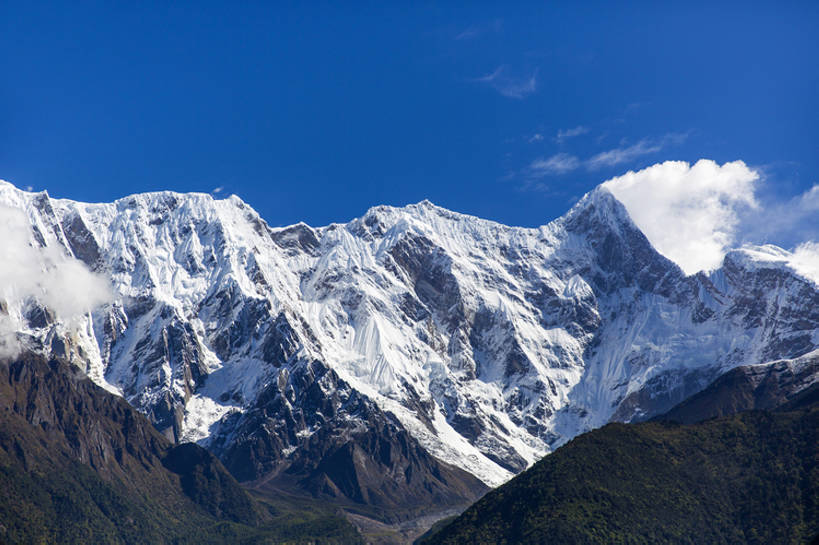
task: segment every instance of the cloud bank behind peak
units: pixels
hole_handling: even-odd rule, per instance
[[[727,251],[737,247],[749,247],[771,243],[792,250],[786,253],[788,265],[799,274],[819,284],[819,185],[789,200],[773,197],[759,199],[759,190],[765,180],[761,172],[748,166],[742,161],[727,162],[721,165],[711,160],[702,159],[693,164],[682,161],[668,161],[612,178],[601,184],[625,205],[634,222],[644,233],[658,251],[676,263],[688,274],[719,268]]]
[[[759,207],[755,195],[755,187],[760,175],[740,160],[720,165],[713,161],[704,159],[692,164],[682,161],[668,161],[612,178],[601,184],[626,206],[635,224],[642,230],[658,251],[678,264],[688,274],[719,267],[725,253],[736,240],[740,209]]]

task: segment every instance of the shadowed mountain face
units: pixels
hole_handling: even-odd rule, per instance
[[[405,513],[429,510],[433,506],[466,506],[489,489],[482,482],[465,471],[441,462],[428,454],[394,417],[381,411],[376,404],[351,388],[332,371],[315,362],[305,368],[310,377],[291,375],[292,380],[308,384],[301,389],[304,399],[295,399],[289,405],[287,388],[268,389],[240,419],[234,435],[224,442],[213,442],[210,447],[224,459],[228,469],[242,481],[253,481],[258,489],[304,490],[317,497],[373,506],[390,518]],[[344,424],[351,421],[361,423],[353,427]],[[313,430],[309,435],[299,433],[304,429]]]
[[[671,411],[655,418],[689,424],[708,419],[751,410],[770,410],[796,402],[819,388],[819,351],[814,351],[799,358],[762,364],[739,367],[725,373],[705,389],[675,407]]]
[[[819,398],[814,397],[792,405],[790,412],[748,412],[689,425],[671,423],[611,424],[576,438],[522,474],[487,495],[452,522],[419,542],[423,545],[549,543],[583,544],[604,543],[734,543],[739,544],[806,543],[819,534]]]
[[[84,204],[28,193],[0,183],[0,202],[22,209],[31,222],[32,243],[63,251],[113,279],[114,302],[85,317],[77,328],[30,301],[10,304],[5,312],[23,318],[22,335],[32,349],[73,360],[97,383],[118,392],[172,441],[194,441],[212,450],[239,479],[277,487],[296,487],[320,497],[385,507],[427,504],[432,509],[449,508],[474,498],[488,485],[499,485],[576,435],[611,421],[640,421],[663,413],[736,366],[802,356],[819,346],[819,294],[815,284],[793,272],[771,248],[732,251],[718,271],[688,277],[655,250],[614,197],[601,188],[585,196],[568,214],[538,229],[514,228],[445,210],[426,202],[401,208],[375,207],[356,220],[315,229],[303,224],[272,229],[240,199],[165,192],[131,196],[109,204]]]
[[[27,353],[11,362],[0,361],[0,541],[14,543],[230,543],[240,536],[254,543],[268,542],[264,526],[274,516],[249,496],[211,453],[194,444],[173,445],[153,428],[149,421],[120,398],[102,390],[71,364]],[[350,542],[356,542],[355,533],[350,529]]]

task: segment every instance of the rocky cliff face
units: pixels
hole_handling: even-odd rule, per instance
[[[209,447],[222,458],[229,469],[238,478],[261,490],[306,491],[314,496],[336,501],[365,504],[377,509],[376,515],[390,518],[406,516],[444,506],[464,506],[487,491],[488,487],[468,472],[435,459],[412,437],[394,416],[381,410],[377,405],[342,381],[334,371],[316,361],[296,370],[287,382],[265,390],[245,412],[233,414],[220,425],[224,431],[212,440]]]
[[[653,249],[618,201],[602,188],[587,195],[567,215],[537,229],[514,228],[444,210],[426,202],[402,208],[377,207],[349,223],[313,228],[303,224],[273,229],[237,197],[217,201],[200,194],[155,193],[128,197],[110,204],[85,204],[26,193],[2,184],[0,202],[24,210],[31,221],[33,242],[59,248],[113,279],[115,302],[89,315],[80,326],[60,323],[32,302],[5,310],[25,317],[27,341],[42,350],[63,354],[83,366],[92,379],[125,397],[171,439],[197,441],[215,451],[235,474],[245,479],[290,479],[318,493],[389,505],[403,494],[423,502],[435,497],[457,502],[480,489],[464,471],[491,485],[499,484],[579,433],[613,420],[632,421],[663,413],[734,366],[805,355],[819,345],[819,293],[815,283],[794,273],[771,246],[729,253],[721,270],[689,277]],[[401,481],[400,494],[387,483]]]

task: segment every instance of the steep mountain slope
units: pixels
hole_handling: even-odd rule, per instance
[[[130,196],[110,204],[82,204],[24,192],[0,183],[0,203],[26,211],[36,243],[57,247],[112,277],[116,301],[77,324],[55,323],[47,311],[30,302],[6,309],[20,320],[30,346],[74,358],[97,383],[120,393],[170,437],[206,444],[242,479],[289,481],[320,494],[391,506],[402,497],[418,505],[466,503],[484,490],[466,471],[495,486],[576,435],[612,420],[644,419],[663,412],[737,365],[802,356],[819,344],[819,293],[815,284],[793,272],[772,247],[733,251],[716,272],[688,277],[653,249],[619,202],[602,188],[588,194],[565,216],[539,229],[513,228],[444,210],[426,202],[402,208],[376,207],[352,222],[314,229],[303,224],[273,229],[237,197],[216,201],[205,195],[160,193]]]
[[[156,432],[150,423],[123,400],[99,388],[72,365],[27,353],[12,361],[0,361],[0,543],[233,543],[238,537],[249,543],[282,543],[281,536],[293,532],[292,524],[282,524],[268,506],[257,503],[245,492],[211,453],[194,444],[174,445]],[[327,533],[303,532],[304,540],[294,535],[292,542],[352,543],[358,540],[355,531],[342,520],[327,516],[316,521],[327,525]]]
[[[705,389],[679,404],[670,411],[655,418],[683,423],[694,423],[710,418],[734,414],[742,411],[757,410],[770,410],[795,402],[819,389],[819,351],[814,351],[799,358],[772,362],[764,364],[741,366],[726,372]]]
[[[816,399],[792,412],[748,412],[687,426],[673,423],[610,424],[576,438],[484,498],[438,532],[419,541],[422,545],[544,543],[674,543],[801,544],[819,535],[819,407]]]
[[[209,446],[221,454],[232,473],[244,481],[252,481],[256,490],[307,490],[315,496],[369,505],[377,508],[381,519],[427,511],[430,506],[465,505],[469,499],[478,497],[488,490],[482,483],[462,470],[442,463],[431,456],[403,429],[395,418],[379,410],[373,403],[339,380],[330,369],[317,378],[291,406],[284,391],[270,388],[242,416],[236,415],[238,423],[226,422],[223,426],[234,431],[228,436],[221,436]],[[290,452],[280,439],[304,429],[313,430],[298,454]]]

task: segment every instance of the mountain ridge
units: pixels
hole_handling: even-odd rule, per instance
[[[723,374],[705,389],[685,400],[670,411],[653,419],[657,420],[668,420],[688,424],[745,411],[758,410],[773,410],[796,401],[819,387],[819,351],[813,351],[798,358],[737,367]]]
[[[302,223],[273,229],[239,198],[215,200],[206,195],[164,192],[126,197],[111,204],[82,204],[0,186],[0,202],[26,211],[36,243],[59,247],[96,270],[109,273],[115,287],[115,302],[85,318],[84,325],[72,333],[45,313],[15,308],[32,343],[47,351],[61,338],[63,352],[81,365],[94,380],[124,396],[170,438],[196,440],[226,455],[234,438],[262,432],[277,452],[261,465],[275,474],[310,460],[310,439],[323,425],[329,437],[347,437],[367,420],[337,419],[338,400],[312,421],[286,416],[313,411],[308,390],[315,387],[331,400],[338,387],[367,401],[369,406],[434,458],[461,468],[489,484],[499,484],[577,434],[614,420],[639,420],[664,412],[729,368],[747,363],[802,355],[819,345],[816,286],[781,263],[750,267],[730,258],[718,271],[689,276],[655,250],[615,197],[601,189],[589,193],[563,217],[539,228],[515,228],[442,209],[426,201],[401,208],[378,206],[348,223],[315,228]],[[263,396],[276,400],[261,420],[256,417]],[[318,377],[335,376],[325,391]]]

